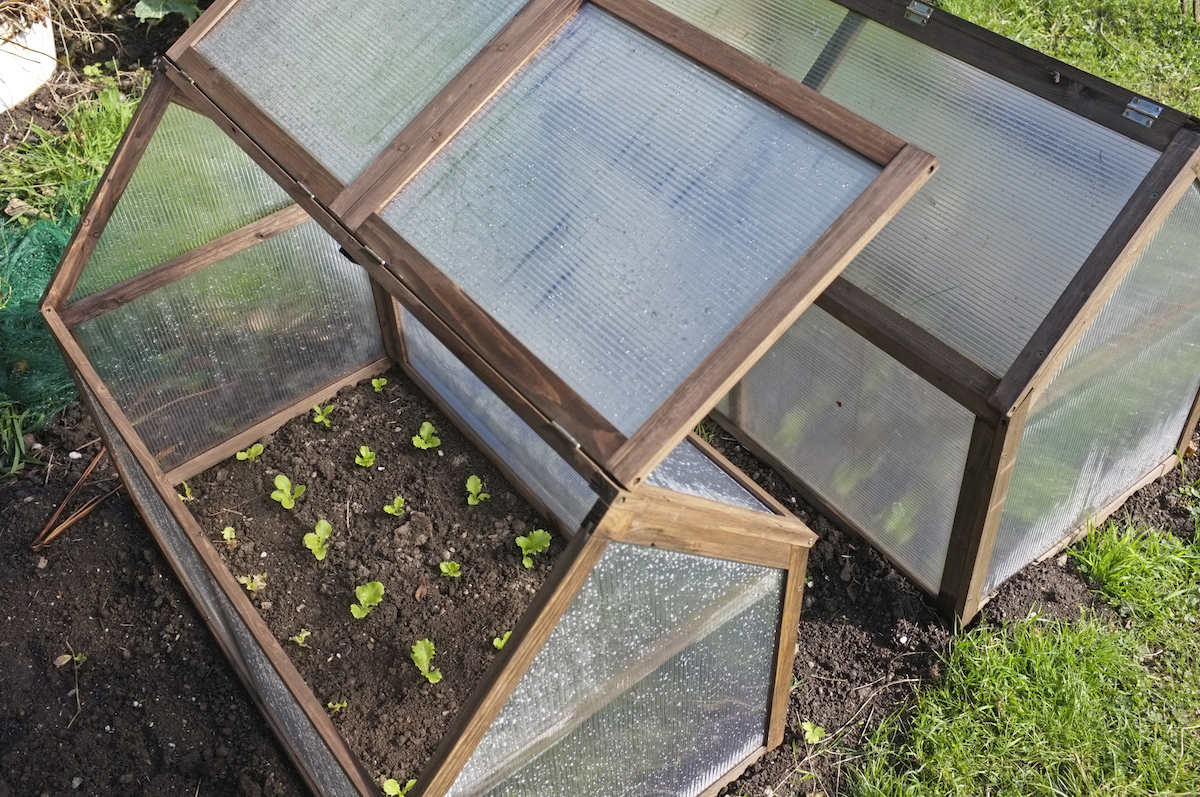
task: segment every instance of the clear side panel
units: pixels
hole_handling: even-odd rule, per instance
[[[640,546],[612,542],[449,791],[455,797],[482,794],[537,797],[619,795],[696,795],[764,743],[785,571]]]
[[[355,797],[359,794],[260,647],[191,544],[185,531],[171,513],[95,398],[85,384],[81,397],[110,443],[110,453],[120,466],[125,485],[172,566],[213,633],[228,655],[237,655],[236,667],[260,707],[269,712],[288,749],[296,752],[295,761],[318,784],[322,797]]]
[[[524,485],[531,489],[566,528],[578,530],[598,498],[584,478],[573,469],[491,390],[414,318],[405,311],[402,324],[409,364],[484,442],[490,450],[518,475]]]
[[[166,111],[108,222],[70,300],[83,298],[292,204],[291,200],[212,120],[173,104]]]
[[[326,384],[384,355],[366,271],[340,255],[337,244],[314,222],[307,222],[81,325],[74,330],[89,359],[164,470],[172,468]]]
[[[685,440],[670,453],[646,479],[646,483],[697,497],[773,514],[771,510],[720,468],[691,443]]]
[[[522,7],[526,0],[497,0],[467,4],[436,0],[340,2],[336,0],[311,0],[282,7],[272,0],[242,0],[195,48],[340,180],[349,184]]]
[[[999,375],[1005,372],[1156,159],[1157,152],[874,22],[829,33],[844,9],[826,0],[794,0],[786,17],[765,15],[772,2],[672,0],[661,5],[691,7],[694,23],[799,80],[805,79],[817,38],[829,40],[830,54],[841,55],[822,91],[844,107],[938,156],[941,168],[845,271],[845,277]],[[755,16],[772,29],[749,37],[724,22],[745,15],[744,6],[763,7]],[[776,43],[765,53],[759,40]]]
[[[1174,451],[1200,385],[1200,281],[1195,277],[1200,248],[1200,190],[1194,183],[1102,310],[1031,411],[1018,452],[985,587],[987,593],[1087,521],[1089,517],[1126,491]]]
[[[727,398],[722,409],[758,444],[851,521],[878,547],[899,563],[930,593],[938,591],[974,419],[972,414],[815,306],[807,310],[742,380],[737,404]]]
[[[879,173],[877,166],[591,5],[585,6],[384,211],[383,217],[622,432],[632,434]]]

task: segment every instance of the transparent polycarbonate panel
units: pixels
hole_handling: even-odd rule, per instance
[[[693,445],[685,439],[664,459],[646,479],[646,483],[694,496],[763,512],[771,513],[770,509],[744,488]]]
[[[165,112],[114,211],[72,295],[71,301],[90,295],[292,204],[291,200],[212,120],[173,104]]]
[[[810,307],[740,382],[738,400],[727,399],[721,407],[753,440],[859,528],[876,545],[896,561],[930,593],[938,590],[975,416],[821,310]]]
[[[752,308],[878,173],[880,168],[594,7],[586,5],[384,211],[384,218],[623,433],[634,432]]]
[[[440,0],[385,2],[378,0],[350,3],[322,0],[280,6],[272,0],[242,0],[195,48],[341,181],[349,184],[522,7],[526,0],[493,0],[481,3],[457,3]]]
[[[282,735],[298,766],[306,770],[319,786],[322,797],[359,797],[357,792],[327,746],[215,580],[184,531],[99,404],[94,394],[85,384],[81,390],[81,398],[109,442],[109,453],[118,464],[126,487],[173,569],[228,656],[237,654],[236,668],[262,710],[270,714],[277,732]]]
[[[875,22],[830,32],[845,9],[826,0],[787,0],[788,17],[762,21],[770,29],[748,37],[716,21],[745,14],[746,0],[716,4],[672,0],[663,6],[715,7],[721,12],[705,29],[799,80],[806,78],[815,38],[828,37],[831,51],[841,56],[821,92],[886,130],[937,155],[940,170],[847,268],[844,276],[999,375],[1007,369],[1157,158],[1157,152]],[[777,43],[764,55],[759,40]]]
[[[1193,184],[1033,407],[1020,444],[985,587],[988,592],[1050,548],[1128,490],[1173,452],[1200,385],[1200,281],[1196,277],[1200,246],[1200,190]]]
[[[404,312],[403,327],[409,364],[485,443],[489,449],[517,474],[523,484],[534,492],[565,527],[578,530],[598,498],[585,479],[574,470],[513,411],[455,356],[412,316]]]
[[[75,328],[89,359],[164,470],[181,463],[330,382],[384,355],[366,271],[341,255],[337,244],[314,222],[307,222]]]
[[[785,571],[640,546],[612,542],[466,764],[449,793],[455,797],[482,794],[539,797],[609,795],[696,795],[764,743]]]

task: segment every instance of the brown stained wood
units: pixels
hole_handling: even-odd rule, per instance
[[[1031,402],[1027,398],[1010,418],[1004,419],[994,428],[981,419],[976,419],[967,455],[957,508],[952,523],[938,598],[938,608],[945,618],[967,624],[977,614],[1008,489]]]
[[[693,432],[687,435],[687,440],[740,486],[762,503],[770,508],[777,514],[787,517],[794,517],[793,513],[784,505],[730,461],[724,455]]]
[[[1185,452],[1200,421],[1200,394],[1198,394],[1193,403],[1186,420],[1176,447],[1177,452]]]
[[[989,402],[989,398],[1000,382],[1000,378],[955,349],[844,278],[839,276],[813,303],[970,411],[995,425],[1001,415]]]
[[[173,84],[159,73],[151,82],[117,148],[64,251],[64,256],[57,267],[41,300],[42,305],[59,310],[72,294],[120,198],[132,176],[175,92]]]
[[[595,4],[724,76],[735,83],[882,166],[891,162],[906,145],[902,140],[853,113],[798,81],[775,70],[760,61],[645,0],[594,0]]]
[[[288,179],[302,186],[323,206],[328,207],[342,192],[344,188],[340,181],[313,156],[289,135],[223,74],[194,49],[186,49],[174,61],[174,67],[213,105],[242,131],[288,175]]]
[[[637,432],[607,461],[606,467],[618,483],[630,487],[638,484],[698,421],[751,367],[926,181],[936,169],[936,157],[910,145],[906,146],[854,202],[837,219],[742,321],[735,327]]]
[[[216,262],[295,227],[308,220],[308,214],[300,207],[292,205],[114,285],[66,306],[60,312],[63,322],[72,328],[147,294],[185,278]]]
[[[792,549],[786,580],[775,669],[767,727],[767,750],[773,749],[782,743],[787,726],[791,686],[806,575],[808,548],[797,546]]]
[[[295,699],[349,778],[363,796],[375,794],[373,782],[337,731],[326,713],[284,652],[205,536],[197,521],[178,500],[172,485],[168,483],[153,457],[89,361],[79,345],[53,308],[43,307],[42,313],[74,378],[83,382],[92,393],[141,469],[148,477],[165,505],[182,528],[211,575]],[[292,754],[299,753],[288,746],[289,735],[277,728],[277,733]],[[292,759],[306,772],[306,762],[302,755]],[[251,688],[250,693],[260,702],[262,697]],[[274,723],[270,711],[263,711],[270,722]],[[211,628],[213,619],[205,617]],[[252,688],[253,680],[244,679]],[[214,631],[219,641],[222,636]]]
[[[1179,200],[1195,179],[1195,170],[1200,163],[1200,133],[1182,129],[1157,161],[1061,295],[1003,377],[990,398],[990,403],[1003,413],[1010,414],[1029,395],[1037,396],[1053,376]]]
[[[386,371],[390,367],[391,359],[383,358],[361,367],[315,390],[273,414],[175,467],[163,476],[170,485],[177,485],[205,471],[274,432],[290,420],[306,413],[316,404],[328,400],[344,387],[352,385]]]
[[[215,0],[202,14],[167,51],[166,55],[168,59],[175,60],[184,52],[194,47],[198,41],[222,20],[227,14],[240,0]]]
[[[608,545],[608,539],[600,533],[612,525],[627,522],[627,517],[620,513],[614,516],[610,513],[601,522],[596,534],[576,534],[547,580],[535,595],[528,610],[521,617],[504,647],[497,656],[476,690],[461,710],[421,775],[411,797],[441,797],[446,793],[521,679],[601,557]]]
[[[405,346],[401,326],[401,315],[396,300],[379,283],[372,279],[370,283],[375,307],[386,352],[393,362],[399,364],[406,362]]]
[[[1126,106],[1136,95],[1128,90],[936,8],[926,24],[922,25],[906,20],[904,15],[908,0],[839,0],[839,4],[1053,103],[1135,140],[1161,150],[1166,147],[1180,128],[1193,124],[1185,113],[1167,107],[1149,129],[1122,116]]]
[[[358,237],[383,259],[389,272],[498,372],[546,418],[559,424],[576,440],[584,453],[599,463],[607,461],[627,439],[580,396],[558,375],[536,357],[514,336],[494,320],[459,287],[375,214],[358,231]]]
[[[698,795],[696,797],[717,797],[726,786],[741,777],[748,768],[759,761],[768,751],[768,747],[764,746],[757,749],[738,763],[730,770]]]
[[[531,0],[438,94],[401,132],[330,207],[334,214],[341,216],[348,228],[355,229],[390,201],[409,181],[580,7],[581,0]]]

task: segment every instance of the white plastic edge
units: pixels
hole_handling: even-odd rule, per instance
[[[7,31],[0,30],[0,84],[0,112],[8,110],[27,98],[52,77],[56,69],[55,42],[49,18],[9,36]]]

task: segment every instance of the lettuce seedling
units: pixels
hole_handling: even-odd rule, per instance
[[[541,552],[549,546],[551,541],[551,534],[541,529],[533,530],[528,536],[516,536],[516,543],[521,549],[524,555],[522,561],[525,568],[530,569],[533,565],[532,556]]]
[[[477,475],[470,475],[466,481],[467,499],[468,504],[473,506],[478,504],[482,501],[490,498],[490,494],[482,492],[483,484]]]
[[[266,584],[266,574],[263,573],[250,576],[240,576],[236,579],[238,583],[243,584],[248,591],[255,593],[265,588]]]
[[[435,434],[436,431],[434,427],[429,421],[424,421],[421,426],[418,435],[413,437],[412,440],[414,446],[423,450],[427,450],[439,446],[441,441]]]
[[[505,632],[502,637],[498,637],[494,638],[492,643],[495,648],[499,650],[503,648],[511,635],[512,631],[511,630]]]
[[[424,677],[432,684],[436,684],[442,679],[442,675],[438,669],[431,669],[431,660],[435,653],[435,647],[431,640],[427,639],[417,640],[412,647],[411,659]]]
[[[325,519],[320,519],[316,525],[314,531],[304,535],[303,541],[306,548],[310,550],[318,561],[323,561],[327,553],[327,548],[326,543],[332,531],[331,525]]]
[[[344,700],[339,702],[335,702],[331,701],[327,703],[327,707],[332,713],[336,713],[338,711],[344,708],[349,704]]]
[[[313,423],[323,424],[326,428],[330,428],[331,424],[330,415],[336,406],[331,404],[326,406],[322,409],[319,405],[315,405],[312,409],[314,414]]]
[[[236,453],[236,459],[240,461],[248,461],[252,463],[256,461],[259,456],[263,453],[265,447],[260,443],[255,443],[247,449]]]
[[[186,481],[180,483],[184,491],[183,493],[177,493],[177,495],[181,501],[190,502],[194,500],[194,497]]]
[[[306,640],[311,636],[311,632],[309,630],[302,628],[297,634],[289,638],[291,641],[295,642],[298,646],[307,648]]]
[[[284,474],[278,474],[275,478],[274,483],[277,489],[272,492],[270,497],[281,504],[283,508],[289,510],[293,508],[297,499],[302,496],[306,489],[304,485],[297,485],[293,488],[291,481]]]
[[[409,779],[402,788],[397,781],[389,778],[384,782],[382,787],[384,794],[390,797],[403,797],[416,785],[417,779]]]
[[[375,392],[381,393],[388,382],[387,378],[374,378],[370,381]]]
[[[357,619],[363,619],[370,613],[373,608],[381,602],[385,589],[381,582],[375,581],[355,587],[355,593],[359,603],[350,605],[352,615]]]
[[[443,577],[450,577],[457,578],[461,575],[459,563],[451,561],[440,562],[439,566],[440,572]]]
[[[236,548],[238,544],[235,531],[232,526],[225,526],[221,533],[222,538],[230,549]]]
[[[403,514],[405,502],[401,496],[396,496],[391,504],[383,507],[384,512],[394,516],[399,516]]]
[[[355,463],[363,467],[368,468],[374,465],[376,455],[367,445],[360,446],[359,453],[355,458]]]

